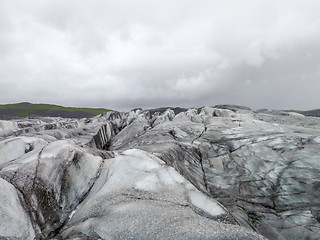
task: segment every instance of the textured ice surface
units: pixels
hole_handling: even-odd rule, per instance
[[[153,115],[146,111],[138,110],[127,113],[112,112],[89,119],[59,119],[51,118],[15,120],[11,122],[0,122],[0,195],[1,199],[0,238],[23,239],[33,238],[40,239],[262,239],[255,231],[271,239],[320,239],[319,187],[320,169],[319,159],[320,145],[320,118],[304,117],[277,111],[255,112],[234,106],[224,107],[193,109],[174,115],[171,110]]]
[[[79,205],[73,213],[70,221],[59,235],[63,238],[74,236],[94,236],[104,239],[238,239],[263,239],[259,236],[245,231],[237,226],[223,224],[199,215],[194,209],[196,206],[211,216],[218,216],[227,214],[216,202],[212,201],[200,192],[174,169],[148,153],[140,150],[133,149],[126,151],[112,159],[107,161],[98,180],[85,201]]]

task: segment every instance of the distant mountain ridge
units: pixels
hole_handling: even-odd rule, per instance
[[[37,104],[26,102],[20,102],[22,103],[4,104],[0,104],[0,119],[10,119],[28,117],[51,117],[74,118],[88,118],[113,110],[102,108],[90,108],[68,107],[58,105],[50,104]],[[287,112],[294,112],[302,114],[308,116],[320,117],[320,109],[314,109],[305,111],[299,110],[290,110],[278,111],[284,114]],[[168,109],[172,109],[176,114],[187,111],[187,108],[173,107],[161,107],[147,110],[152,114],[156,112],[163,113]],[[233,105],[217,105],[213,107],[224,109],[227,109],[235,111],[237,109],[241,109],[250,110],[250,108],[241,106]],[[196,110],[201,110],[201,107]],[[258,112],[263,110],[257,110]]]
[[[315,109],[311,110],[307,110],[305,111],[297,110],[289,110],[286,112],[294,112],[302,114],[305,116],[309,116],[320,117],[320,109]]]
[[[27,102],[21,102],[23,103],[6,104],[0,105],[0,119],[9,119],[25,117],[52,117],[75,118],[89,118],[99,114],[101,114],[112,110],[109,109],[99,108],[88,108],[66,107],[57,105],[49,104],[35,104]]]

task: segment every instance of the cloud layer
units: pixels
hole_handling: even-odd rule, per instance
[[[51,103],[74,106],[105,107],[124,110],[136,107],[179,106],[198,106],[231,103],[245,105],[255,108],[273,108],[277,109],[294,108],[308,109],[320,107],[320,22],[320,2],[316,0],[301,1],[297,0],[247,0],[237,1],[205,0],[201,1],[189,0],[164,1],[148,0],[70,0],[66,1],[58,0],[1,0],[0,5],[0,103],[27,101]]]

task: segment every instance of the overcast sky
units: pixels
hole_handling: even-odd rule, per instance
[[[0,0],[0,103],[9,103],[25,101],[37,103],[50,103],[72,106],[103,107],[124,110],[139,107],[179,106],[188,107],[212,106],[218,104],[231,103],[248,106],[254,109],[262,108],[285,109],[293,108],[305,109],[320,108],[320,0],[314,0],[62,0]]]

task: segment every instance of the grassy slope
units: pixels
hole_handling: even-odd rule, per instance
[[[86,108],[66,107],[56,105],[46,104],[41,104],[21,103],[17,103],[15,104],[10,104],[0,105],[0,110],[20,110],[20,112],[18,112],[13,116],[20,117],[27,117],[33,115],[37,115],[42,111],[53,110],[57,110],[71,112],[79,111],[91,113],[91,114],[96,115],[106,112],[110,111],[112,110],[101,108]]]

